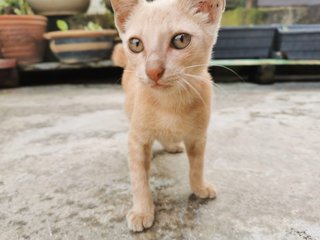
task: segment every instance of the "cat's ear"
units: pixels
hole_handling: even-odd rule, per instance
[[[222,13],[224,12],[226,5],[226,0],[178,0],[178,4],[183,8],[187,9],[187,10],[192,12],[192,14],[197,15],[201,14],[202,15],[206,16],[206,20],[205,18],[206,23],[213,24],[219,24],[221,19]]]
[[[140,0],[111,0],[111,4],[115,14],[115,22],[116,26],[120,33],[125,31],[125,24],[134,8],[139,4]]]

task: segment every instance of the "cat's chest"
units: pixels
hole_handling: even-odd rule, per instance
[[[192,101],[185,103],[170,101],[165,102],[161,104],[158,104],[151,101],[138,101],[135,105],[132,116],[132,128],[149,138],[167,139],[167,138],[180,140],[197,131],[197,129],[205,127],[206,123],[204,114],[205,110],[203,106],[196,101]]]
[[[180,114],[162,111],[159,110],[153,114],[148,125],[146,122],[146,126],[148,126],[148,130],[154,135],[158,138],[167,138],[165,137],[174,138],[182,138],[193,128],[193,124],[194,124],[191,119],[190,116],[184,114]]]
[[[156,128],[165,129],[171,130],[179,128],[179,125],[181,128],[184,124],[183,117],[178,115],[179,114],[165,113],[164,113],[160,111],[160,112],[154,114],[153,117],[153,124]],[[187,120],[186,118],[185,121]]]

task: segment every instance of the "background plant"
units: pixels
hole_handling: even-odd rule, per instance
[[[103,29],[100,24],[90,21],[89,21],[87,25],[83,27],[84,30],[93,31],[99,30],[103,30]],[[67,22],[63,20],[57,20],[57,27],[62,31],[66,31],[70,30],[69,26]]]
[[[21,15],[32,15],[34,14],[30,6],[26,1],[27,0],[3,0],[1,1],[0,2],[0,14],[2,15],[6,14]]]

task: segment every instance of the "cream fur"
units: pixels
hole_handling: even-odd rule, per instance
[[[124,8],[128,17],[124,21],[121,7],[125,0],[111,0],[112,5],[116,13],[116,22],[123,44],[117,47],[114,58],[119,63],[125,63],[125,67],[122,82],[126,95],[125,109],[131,124],[129,135],[129,165],[131,177],[133,200],[133,206],[127,217],[129,228],[134,231],[141,231],[152,226],[154,219],[154,206],[148,180],[151,157],[151,147],[155,140],[160,141],[169,152],[181,152],[182,148],[181,143],[184,143],[189,159],[190,169],[189,174],[191,190],[198,196],[202,198],[214,198],[216,194],[212,186],[203,179],[204,154],[206,141],[206,133],[210,117],[212,93],[212,84],[210,75],[207,68],[211,55],[211,49],[216,41],[218,29],[225,4],[225,0],[205,0],[201,1],[183,0],[157,0],[153,2],[145,2],[141,0],[127,0],[125,6],[130,5],[132,10]],[[186,33],[191,34],[192,38],[189,46],[181,50],[174,49],[170,46],[171,38],[179,33]],[[146,73],[148,66],[155,66],[160,62],[166,71],[157,83],[149,79]],[[128,47],[128,40],[133,37],[139,38],[144,43],[144,52],[137,54],[131,52]]]

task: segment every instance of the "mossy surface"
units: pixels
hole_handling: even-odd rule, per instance
[[[256,25],[263,24],[264,21],[266,17],[266,12],[262,10],[253,8],[253,9],[240,8],[236,8],[236,9],[230,11],[226,11],[223,17],[222,21],[222,25],[225,26],[232,26],[251,25]]]
[[[286,25],[295,24],[305,24],[320,23],[320,15],[318,14],[320,10],[320,5],[316,6],[309,7],[305,6],[289,7],[267,8],[254,8],[250,9],[242,8],[238,8],[231,10],[225,11],[222,21],[222,26],[230,26],[253,25],[257,25],[280,24]]]

